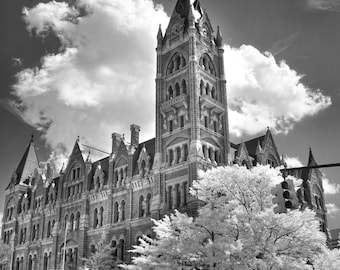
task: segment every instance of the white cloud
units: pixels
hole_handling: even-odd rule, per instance
[[[28,30],[43,38],[47,35],[52,33],[60,39],[62,46],[59,53],[45,55],[42,59],[41,67],[23,70],[17,74],[17,82],[14,86],[14,93],[21,101],[11,103],[14,107],[19,108],[24,119],[32,125],[45,132],[46,142],[56,150],[55,157],[64,152],[65,144],[69,151],[78,135],[82,136],[81,141],[105,150],[110,151],[110,133],[115,132],[129,132],[129,125],[133,123],[139,124],[142,128],[141,136],[145,139],[154,136],[154,87],[156,54],[154,49],[156,45],[156,38],[159,24],[166,26],[169,19],[160,6],[155,6],[152,0],[79,0],[75,7],[63,2],[40,3],[31,9],[24,9],[24,18]],[[80,10],[86,8],[87,16],[81,15]]]
[[[287,168],[289,168],[302,167],[303,165],[303,164],[298,157],[291,157],[285,156],[284,160],[287,165]]]
[[[263,54],[253,47],[244,45],[237,49],[225,45],[225,58],[226,74],[228,85],[228,99],[230,110],[229,114],[230,130],[234,135],[239,136],[243,134],[254,135],[263,131],[269,126],[275,132],[287,133],[293,128],[295,124],[307,116],[312,116],[331,105],[331,101],[330,97],[325,96],[318,90],[311,90],[300,82],[302,76],[292,69],[284,62],[277,63],[271,53]]]
[[[327,214],[332,216],[333,214],[338,213],[340,209],[333,203],[328,203],[326,204]]]
[[[3,212],[0,212],[0,228],[2,228],[2,222],[3,216]],[[1,236],[1,230],[0,232],[0,238]]]
[[[338,0],[306,0],[306,5],[307,9],[311,11],[318,10],[324,11],[339,12],[340,10],[340,1]]]
[[[23,70],[17,74],[17,82],[14,86],[14,93],[20,101],[12,101],[12,105],[21,115],[26,122],[44,132],[44,137],[49,145],[56,151],[50,156],[55,159],[70,151],[78,135],[82,142],[110,152],[110,136],[111,132],[129,133],[129,125],[135,123],[141,126],[141,140],[154,137],[154,120],[156,57],[155,49],[158,25],[166,26],[169,19],[160,6],[154,6],[153,0],[78,0],[74,6],[61,2],[40,3],[31,9],[24,9],[24,18],[28,30],[43,38],[52,33],[60,39],[61,47],[58,53],[43,56],[41,66]],[[265,130],[267,125],[277,132],[287,132],[293,128],[294,124],[307,116],[314,115],[331,104],[330,98],[323,96],[319,90],[313,91],[300,82],[301,77],[284,62],[277,63],[271,55],[264,55],[252,46],[243,46],[236,50],[225,46],[225,62],[228,85],[228,95],[230,108],[229,117],[231,132],[239,136],[243,134],[254,135]]]
[[[331,183],[329,179],[325,178],[323,178],[323,184],[324,192],[325,194],[329,194],[331,195],[336,194],[340,192],[340,185],[336,183]]]

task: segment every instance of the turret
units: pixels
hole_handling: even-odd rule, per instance
[[[217,32],[215,42],[218,48],[222,48],[223,44],[223,40],[220,30],[219,25],[217,28]]]

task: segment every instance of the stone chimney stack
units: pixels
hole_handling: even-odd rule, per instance
[[[139,140],[140,126],[133,124],[130,126],[131,134],[131,146],[137,148],[139,144]]]
[[[121,135],[117,133],[113,133],[112,136],[112,154],[116,154],[118,152],[120,144],[122,140]]]

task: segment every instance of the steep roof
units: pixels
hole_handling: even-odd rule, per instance
[[[244,143],[248,151],[250,157],[256,157],[256,153],[258,144],[263,145],[263,142],[265,138],[265,135],[259,137],[257,137],[253,139],[246,141]],[[242,143],[238,144],[231,144],[231,145],[234,149],[238,150],[240,146]]]
[[[9,185],[6,189],[8,189],[11,184],[17,185],[21,182],[23,182],[33,173],[34,173],[35,169],[39,168],[39,162],[36,151],[33,138],[33,134],[22,157],[15,172],[16,177],[15,179],[11,179],[11,181]]]
[[[316,170],[314,171],[321,179],[322,175],[322,174],[320,170],[318,169],[311,169],[305,168],[301,170],[303,171],[302,172],[301,177],[303,180],[309,180],[310,176],[310,175],[312,172],[312,170]],[[309,154],[307,166],[313,166],[317,165],[317,162],[316,162],[312,152],[311,147],[309,150]]]
[[[144,146],[145,146],[147,152],[150,157],[150,167],[152,168],[155,152],[155,138],[151,139],[142,143],[140,143],[133,156],[133,175],[134,175],[138,174],[138,170],[137,161]]]

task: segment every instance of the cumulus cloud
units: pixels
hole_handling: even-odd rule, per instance
[[[288,133],[294,126],[298,122],[308,116],[312,116],[331,105],[331,101],[330,97],[324,96],[320,90],[312,90],[300,82],[302,76],[292,69],[283,61],[277,63],[274,57],[270,53],[263,54],[254,47],[244,45],[237,49],[225,45],[225,55],[226,75],[228,83],[228,93],[230,130],[234,135],[239,136],[243,134],[254,135],[263,131],[269,126],[274,132],[281,133]]]
[[[336,213],[338,213],[340,209],[333,203],[328,203],[326,204],[327,214],[328,214],[332,216],[333,215]]]
[[[323,178],[323,183],[324,193],[327,194],[331,195],[336,194],[340,192],[340,185],[336,183],[332,183],[329,179],[325,178]]]
[[[155,6],[152,0],[78,0],[74,5],[64,2],[56,2],[40,3],[30,9],[24,9],[23,13],[28,31],[42,38],[52,34],[59,38],[61,46],[58,53],[44,55],[39,66],[22,70],[16,75],[17,81],[13,88],[13,93],[17,98],[10,103],[25,121],[43,132],[46,141],[55,151],[50,158],[61,160],[61,156],[69,153],[77,137],[85,144],[110,152],[110,136],[111,132],[128,133],[130,124],[135,123],[141,126],[141,139],[145,140],[154,136],[154,120],[156,57],[155,49],[158,25],[166,26],[169,20],[161,6]],[[225,62],[228,87],[230,132],[238,136],[245,134],[252,135],[262,132],[269,126],[273,131],[286,133],[305,117],[313,115],[330,106],[331,100],[318,90],[311,90],[300,82],[301,77],[284,62],[277,63],[272,55],[262,53],[252,46],[243,46],[238,49],[225,46]]]
[[[291,157],[285,156],[284,160],[287,165],[287,168],[289,168],[302,167],[303,165],[303,164],[298,157]]]
[[[52,33],[60,39],[61,47],[59,53],[43,55],[41,66],[22,70],[17,75],[17,82],[13,87],[14,93],[19,99],[12,102],[12,106],[19,110],[25,121],[43,131],[46,141],[56,152],[51,155],[55,157],[72,147],[78,134],[82,142],[110,151],[110,133],[115,132],[129,132],[129,125],[135,123],[142,126],[141,137],[148,138],[153,137],[154,115],[154,86],[156,54],[155,55],[156,39],[159,24],[166,26],[169,19],[161,6],[155,6],[152,0],[80,0],[73,6],[65,2],[56,2],[40,3],[31,9],[24,9],[23,12],[28,31],[42,38]]]
[[[309,11],[322,11],[339,12],[340,10],[340,1],[338,0],[306,0],[306,6]]]

